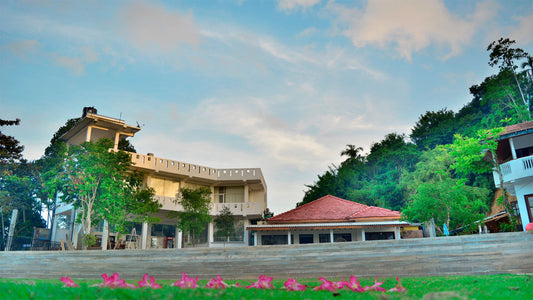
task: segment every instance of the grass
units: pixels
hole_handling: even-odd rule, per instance
[[[533,275],[486,275],[482,276],[419,277],[401,278],[402,285],[407,289],[407,293],[388,293],[374,292],[358,293],[347,290],[340,290],[336,293],[325,291],[312,291],[310,287],[307,291],[297,292],[290,292],[279,288],[283,286],[284,280],[276,280],[272,282],[277,289],[271,290],[262,290],[239,288],[229,288],[225,290],[213,290],[202,288],[187,290],[169,286],[174,281],[166,280],[155,280],[160,284],[165,286],[161,289],[151,289],[147,288],[133,289],[115,288],[117,289],[90,287],[91,284],[102,282],[94,280],[73,280],[81,286],[77,288],[62,288],[63,283],[58,279],[49,280],[41,279],[0,279],[0,299],[196,299],[330,299],[334,298],[339,299],[533,299]],[[388,289],[396,286],[396,280],[392,278],[378,278],[385,283],[381,286]],[[320,285],[318,279],[307,279],[298,281],[311,287]],[[362,286],[374,284],[374,278],[366,278],[361,280]],[[247,281],[238,281],[243,286],[247,286],[253,282]],[[200,286],[205,286],[206,281],[199,281]],[[135,283],[141,278],[134,280],[126,280],[131,283]],[[230,284],[237,282],[228,280]]]

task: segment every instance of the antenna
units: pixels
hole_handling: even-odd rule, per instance
[[[119,119],[120,120],[122,120],[122,112],[120,112]]]

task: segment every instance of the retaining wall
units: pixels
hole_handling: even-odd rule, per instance
[[[521,274],[533,272],[533,234],[521,232],[479,235],[399,240],[297,245],[226,248],[166,249],[149,250],[71,251],[36,251],[0,252],[0,278],[59,278],[64,275],[73,278],[99,278],[102,273],[118,272],[123,279],[141,279],[143,274],[148,273],[158,279],[181,279],[181,272],[204,279],[210,279],[218,274],[228,279],[256,279],[262,274],[282,279],[286,278],[347,277],[354,275],[361,277],[377,276],[384,277],[394,277],[500,274],[505,273]]]

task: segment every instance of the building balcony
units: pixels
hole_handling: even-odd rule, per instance
[[[501,170],[502,172],[504,185],[509,183],[513,183],[520,180],[529,178],[533,178],[533,156],[528,156],[516,159],[515,159],[500,165]],[[494,181],[497,188],[500,188],[500,180],[499,176],[497,172],[493,172]]]
[[[257,202],[246,202],[242,203],[211,203],[210,214],[214,216],[219,214],[221,210],[225,207],[229,207],[231,212],[235,216],[242,216],[255,215],[260,216],[266,208],[263,203]],[[175,197],[168,197],[156,195],[155,197],[162,205],[161,209],[171,211],[182,211],[184,210],[182,205],[178,204]]]

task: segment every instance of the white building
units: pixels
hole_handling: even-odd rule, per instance
[[[503,186],[509,194],[517,197],[517,203],[523,230],[527,224],[533,222],[533,122],[527,122],[506,127],[504,132],[498,138],[497,156],[499,161],[503,176]],[[498,173],[494,172],[493,174],[496,187],[500,189],[500,179]]]
[[[225,207],[229,207],[235,218],[236,232],[228,241],[215,235],[216,229],[213,223],[209,223],[197,242],[197,246],[215,247],[220,246],[236,246],[253,245],[252,236],[246,232],[245,227],[257,223],[267,207],[267,187],[260,168],[242,168],[220,169],[157,157],[150,153],[146,154],[131,153],[133,168],[143,173],[146,186],[154,188],[157,199],[162,206],[156,216],[162,220],[157,224],[135,224],[135,230],[121,240],[115,241],[115,233],[106,231],[107,225],[104,221],[95,230],[95,235],[101,238],[102,249],[109,248],[107,236],[111,244],[118,242],[130,248],[178,248],[191,246],[191,237],[179,231],[176,227],[176,219],[168,216],[170,212],[182,211],[183,207],[176,203],[176,196],[181,188],[208,187],[211,191],[212,202],[210,214],[215,217]],[[95,141],[101,138],[108,138],[114,141],[114,149],[117,150],[119,141],[132,136],[141,129],[136,126],[127,125],[123,120],[98,115],[95,108],[84,108],[82,119],[77,124],[61,137],[67,144],[80,144],[86,141]],[[66,240],[67,236],[75,245],[79,244],[80,225],[74,224],[76,212],[71,205],[59,203],[56,209],[53,227],[52,241]]]

